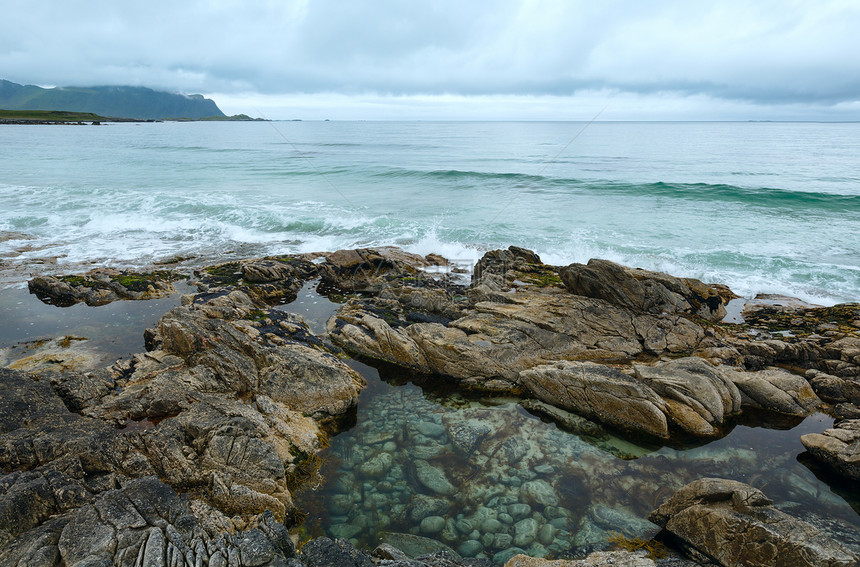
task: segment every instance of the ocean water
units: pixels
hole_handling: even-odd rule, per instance
[[[1,126],[0,139],[0,286],[21,285],[31,273],[78,271],[100,265],[139,266],[186,257],[185,264],[202,264],[232,257],[393,244],[424,254],[433,252],[470,264],[489,249],[514,244],[536,250],[546,262],[565,264],[595,257],[729,285],[738,294],[779,293],[826,305],[860,298],[860,123],[742,123],[300,122],[111,124],[100,126]]]

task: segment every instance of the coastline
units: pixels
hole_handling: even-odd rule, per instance
[[[732,290],[604,262],[565,266],[545,265],[529,250],[514,247],[485,254],[467,286],[459,284],[442,256],[421,257],[392,247],[233,261],[195,271],[195,293],[180,297],[169,278],[151,282],[152,275],[102,271],[65,279],[35,277],[30,289],[55,304],[82,301],[106,307],[68,307],[94,312],[111,305],[158,303],[166,313],[146,322],[145,350],[108,368],[68,367],[47,382],[29,382],[26,373],[4,378],[63,402],[52,410],[102,444],[96,448],[79,438],[52,438],[42,425],[5,427],[4,478],[14,484],[24,470],[54,471],[73,445],[102,464],[86,464],[66,481],[80,488],[82,499],[52,512],[77,519],[90,504],[104,501],[106,474],[114,491],[143,490],[136,479],[155,473],[167,489],[191,497],[191,513],[207,536],[240,546],[241,534],[262,533],[270,542],[281,527],[297,523],[291,493],[302,484],[319,481],[316,453],[329,443],[328,436],[353,418],[365,378],[343,363],[349,355],[412,375],[445,378],[461,393],[493,397],[513,395],[542,404],[542,413],[570,426],[607,429],[615,438],[673,444],[678,436],[721,439],[738,415],[755,410],[803,417],[822,410],[842,419],[857,416],[855,347],[860,341],[857,304],[818,308],[775,301],[746,308],[743,322],[723,323]],[[559,479],[550,475],[541,485],[533,478],[505,488],[520,497],[500,505],[526,504],[541,513],[519,528],[509,527],[511,542],[482,534],[448,535],[484,557],[503,563],[539,540],[519,531],[550,524],[552,494]],[[460,423],[443,421],[425,426],[424,437],[444,439],[479,458],[487,433],[456,438]],[[246,429],[231,441],[253,449],[238,468],[218,440],[226,416],[247,421]],[[455,501],[431,454],[412,474],[437,499]],[[287,310],[298,298],[310,308],[324,297],[336,303],[315,309],[318,319],[308,325]],[[8,442],[29,443],[32,435],[47,436],[52,455],[29,455]],[[392,466],[381,453],[363,463],[371,479],[386,481]],[[828,460],[825,442],[813,456],[844,476],[836,461]],[[39,518],[22,534],[27,541],[49,525]],[[565,539],[558,530],[543,548],[552,555]],[[180,431],[197,439],[190,446],[166,441]],[[599,395],[591,399],[575,394],[582,387]],[[837,544],[828,552],[851,555]],[[814,542],[828,540],[815,530]],[[476,517],[460,517],[474,527]]]

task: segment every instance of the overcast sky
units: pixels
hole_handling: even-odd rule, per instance
[[[763,119],[860,120],[860,1],[856,0],[652,0],[270,0],[24,1],[0,0],[4,20],[0,37],[0,79],[45,86],[138,85],[212,97],[225,112],[289,119],[501,119],[590,120],[600,113],[599,120],[680,120]]]

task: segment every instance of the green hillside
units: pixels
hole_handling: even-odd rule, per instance
[[[32,85],[23,85],[0,79],[0,108],[10,110],[26,110],[61,111],[95,114],[108,117],[142,119],[197,119],[209,117],[224,118],[224,114],[211,99],[207,99],[200,95],[184,95],[157,91],[143,87],[118,86],[98,87],[59,87],[47,89]]]

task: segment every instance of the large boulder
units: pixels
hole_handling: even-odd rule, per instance
[[[669,437],[668,424],[663,409],[667,405],[655,392],[632,377],[610,367],[593,363],[564,361],[553,364],[536,366],[521,373],[521,381],[538,399],[622,429],[643,433],[662,438]]]
[[[736,481],[706,477],[684,486],[651,514],[649,519],[663,528],[687,546],[724,566],[757,566],[790,565],[800,567],[818,567],[857,566],[858,558],[811,525],[773,508],[770,501],[760,490]]]
[[[666,312],[671,313],[684,312],[694,314],[716,322],[725,317],[726,312],[720,290],[693,279],[683,279],[656,272],[628,268],[607,260],[593,259],[586,265],[575,263],[559,271],[567,290],[577,295],[602,299],[612,304],[639,312],[659,313]]]
[[[741,408],[741,396],[738,389],[719,368],[699,358],[688,357],[670,361],[654,366],[634,364],[636,376],[640,381],[653,389],[665,402],[665,410],[669,417],[684,430],[702,436],[715,435],[727,416],[739,412]]]
[[[814,457],[842,476],[854,481],[860,481],[860,420],[855,419],[840,422],[833,428],[825,430],[822,434],[814,433],[806,434],[801,437],[801,441],[808,452]]]

